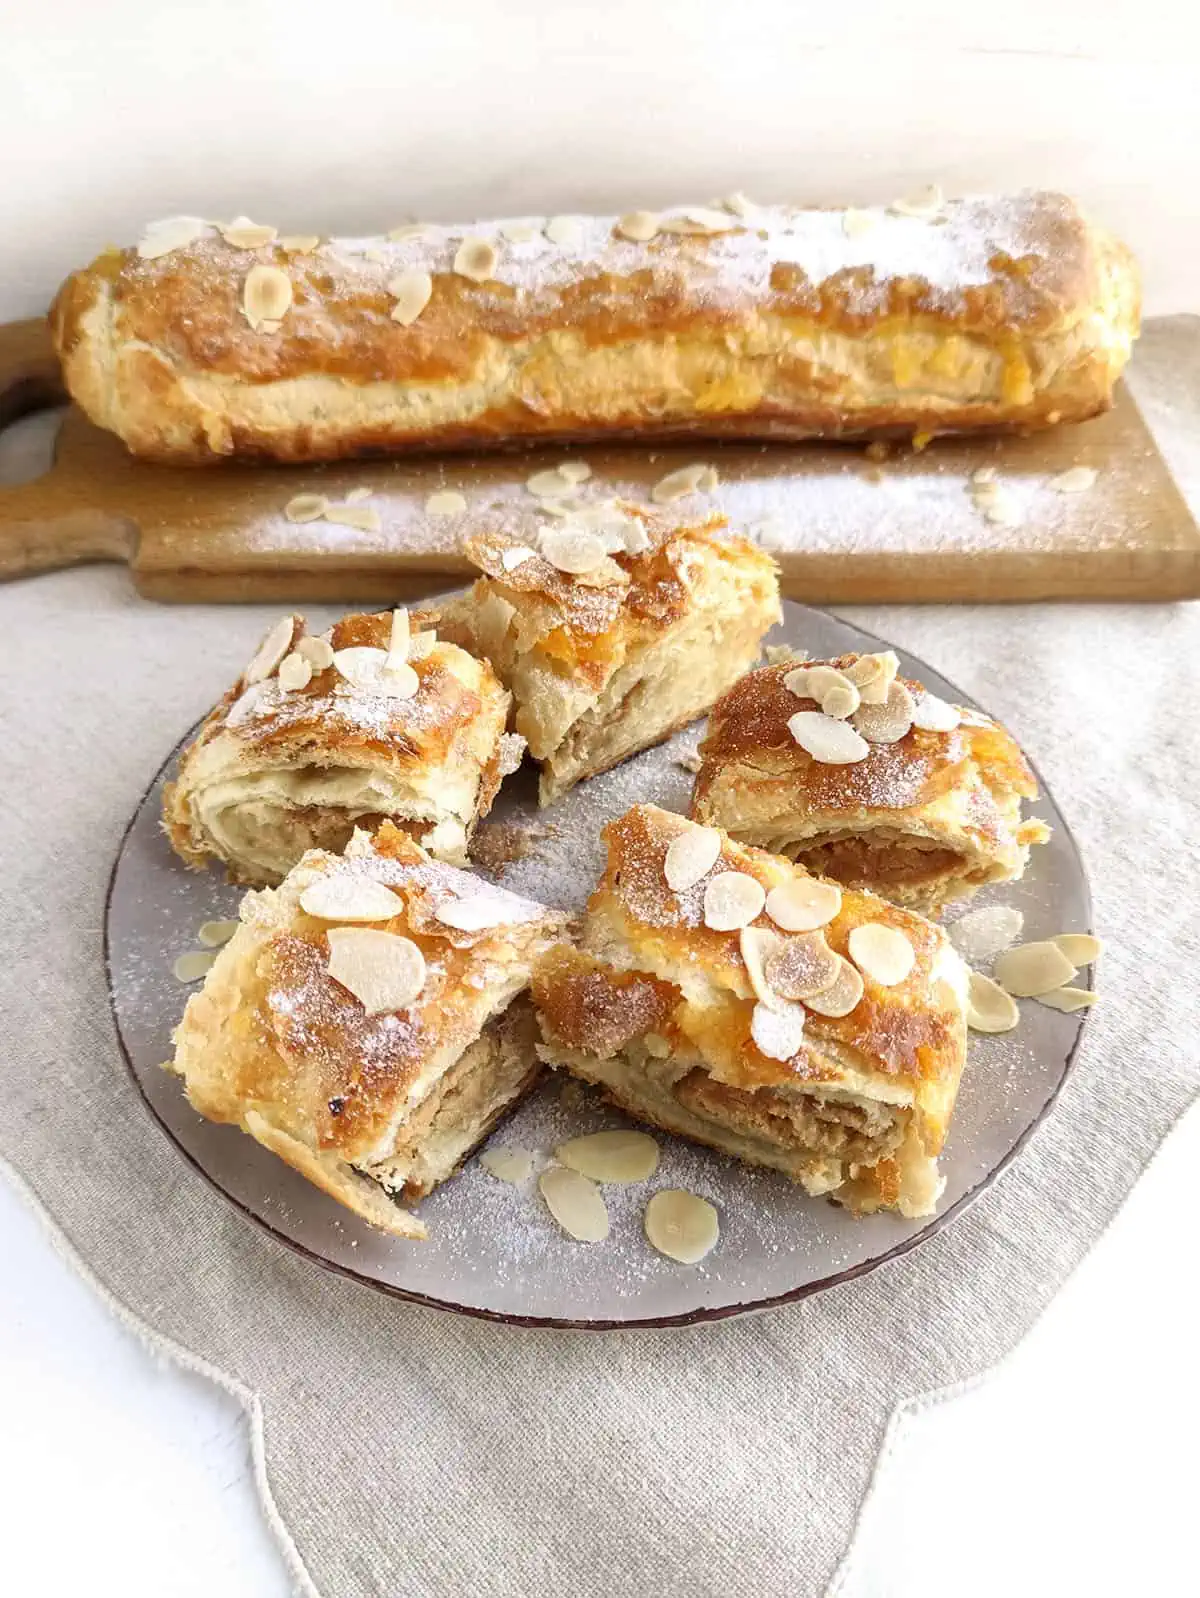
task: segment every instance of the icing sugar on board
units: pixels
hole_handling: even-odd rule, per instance
[[[1120,385],[1113,411],[1088,423],[1024,437],[937,439],[920,453],[898,444],[879,462],[860,445],[787,444],[567,445],[529,451],[346,463],[334,466],[177,468],[135,462],[118,442],[72,410],[67,413],[52,470],[36,482],[0,490],[0,577],[101,559],[126,560],[141,593],[162,600],[386,601],[430,591],[471,573],[460,547],[466,532],[500,522],[528,536],[548,518],[524,485],[530,474],[568,458],[587,461],[593,474],[579,491],[584,500],[620,495],[644,501],[661,476],[692,461],[711,462],[720,474],[715,492],[692,495],[663,509],[681,521],[719,512],[769,546],[781,565],[786,593],[816,603],[1200,597],[1200,532],[1127,386]],[[56,398],[56,371],[41,323],[0,326],[0,422]],[[353,489],[369,491],[361,506],[378,512],[379,530],[317,521],[293,525],[283,514],[289,498],[308,491],[340,499]],[[971,473],[991,466],[1020,515],[1015,526],[988,521],[971,491]],[[1180,361],[1200,367],[1200,317],[1170,321]],[[1074,465],[1094,468],[1096,484],[1083,493],[1061,494],[1050,483]],[[464,513],[432,516],[425,507],[431,493],[459,490],[468,502]]]

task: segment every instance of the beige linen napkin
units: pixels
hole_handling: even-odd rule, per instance
[[[101,962],[103,899],[109,869],[132,807],[176,738],[224,688],[269,614],[261,609],[159,608],[134,597],[123,571],[95,567],[0,588],[0,713],[6,774],[0,824],[3,876],[0,1154],[14,1165],[102,1286],[151,1331],[196,1354],[261,1401],[268,1492],[322,1598],[654,1594],[669,1598],[821,1592],[843,1551],[889,1415],[897,1401],[973,1374],[1011,1347],[1101,1230],[1200,1081],[1195,848],[1200,841],[1200,607],[1091,606],[871,610],[851,617],[922,656],[1007,722],[1030,750],[1079,836],[1107,949],[1098,980],[1105,995],[1058,1107],[1015,1166],[957,1222],[913,1254],[797,1307],[687,1331],[595,1335],[515,1330],[407,1306],[321,1272],[252,1229],[187,1166],[145,1115],[117,1054]],[[1169,385],[1163,365],[1158,422],[1191,425]],[[1159,338],[1142,355],[1143,384],[1164,360]],[[1200,476],[1179,425],[1179,470]]]

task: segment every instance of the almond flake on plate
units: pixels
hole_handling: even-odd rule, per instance
[[[843,230],[847,237],[858,237],[873,229],[878,224],[879,218],[875,213],[867,210],[853,208],[849,208],[843,213],[842,224]]]
[[[651,498],[654,503],[661,504],[671,503],[700,490],[701,482],[712,469],[703,463],[694,463],[667,474],[651,490]]]
[[[827,924],[837,916],[842,906],[842,889],[835,884],[813,877],[802,877],[777,885],[768,892],[765,907],[767,915],[783,930],[791,932],[813,931]]]
[[[592,475],[592,467],[585,461],[574,460],[561,463],[556,469],[560,476],[571,484],[576,485],[588,480]]]
[[[402,913],[404,902],[385,885],[368,878],[337,872],[320,876],[304,890],[299,899],[300,909],[313,917],[334,921],[377,921],[390,920]]]
[[[621,216],[615,225],[614,231],[621,237],[634,242],[647,242],[659,233],[659,216],[655,213],[644,211],[635,211]]]
[[[555,1148],[555,1157],[563,1165],[596,1182],[625,1185],[644,1181],[654,1174],[659,1162],[659,1146],[654,1138],[643,1132],[625,1129],[615,1129],[572,1138]]]
[[[220,229],[221,235],[225,242],[232,247],[251,250],[260,248],[273,242],[277,235],[277,230],[274,226],[254,223],[247,217],[239,217]]]
[[[837,980],[841,972],[842,960],[829,946],[820,930],[777,939],[776,947],[767,960],[765,971],[767,984],[772,992],[789,1001],[806,1001],[829,990]]]
[[[152,260],[193,243],[207,232],[209,224],[200,218],[184,216],[163,219],[149,224],[137,246],[137,254],[141,259]]]
[[[204,922],[199,928],[198,937],[200,943],[206,948],[217,948],[230,940],[238,929],[240,922],[234,918],[229,920],[212,920]]]
[[[848,950],[851,958],[861,971],[879,985],[887,987],[894,986],[904,981],[912,971],[916,958],[914,949],[908,938],[897,929],[878,923],[867,923],[853,928],[848,937]]]
[[[278,239],[279,246],[292,253],[304,254],[313,252],[320,244],[320,235],[285,235]]]
[[[267,322],[280,320],[292,305],[293,289],[291,280],[286,272],[277,267],[268,265],[255,265],[248,273],[243,283],[241,303],[243,313],[253,329],[258,330]]]
[[[783,942],[779,934],[771,930],[748,925],[741,929],[739,935],[739,949],[749,977],[751,988],[757,1000],[769,1008],[785,1007],[780,995],[776,994],[767,979],[765,967],[767,961]]]
[[[738,190],[721,199],[718,206],[733,215],[744,219],[752,215],[756,208],[755,203]]]
[[[803,1045],[806,1015],[803,1007],[797,1004],[783,1005],[778,1001],[773,1006],[758,1002],[752,1012],[750,1030],[752,1040],[761,1053],[768,1058],[782,1062],[792,1059]]]
[[[870,746],[850,723],[813,711],[801,711],[790,717],[787,724],[794,741],[819,763],[836,765],[858,763],[870,754]]]
[[[500,225],[499,231],[502,237],[513,243],[530,243],[542,236],[542,229],[538,226],[521,222],[513,222]]]
[[[1094,991],[1064,986],[1036,996],[1036,1001],[1051,1008],[1069,1013],[1089,1007],[1097,1001],[1098,996]]]
[[[1054,936],[1051,941],[1057,946],[1076,969],[1091,965],[1102,952],[1102,941],[1089,933],[1067,933]]]
[[[264,637],[255,655],[242,674],[247,685],[253,685],[264,681],[272,675],[282,659],[290,651],[296,623],[294,616],[288,615],[276,622]]]
[[[733,931],[747,926],[762,912],[766,895],[762,886],[754,877],[738,872],[724,872],[708,880],[704,896],[703,917],[706,927],[718,931]]]
[[[522,565],[532,558],[536,558],[536,551],[528,546],[519,545],[504,548],[499,556],[502,569],[506,572],[511,571]]]
[[[442,490],[433,493],[426,499],[424,508],[427,515],[434,516],[449,516],[465,513],[468,507],[466,497],[456,490]]]
[[[1014,999],[994,981],[979,972],[971,972],[969,979],[966,1018],[968,1028],[978,1032],[992,1034],[1005,1032],[1015,1027],[1020,1019],[1019,1009]]]
[[[997,480],[997,468],[990,465],[984,465],[975,469],[971,474],[971,483],[978,486],[993,485]]]
[[[666,1257],[685,1265],[696,1264],[710,1252],[719,1240],[719,1217],[716,1208],[706,1200],[683,1189],[663,1189],[653,1195],[646,1208],[643,1225],[647,1239],[655,1249]]]
[[[418,269],[409,269],[389,281],[387,290],[395,299],[390,313],[391,319],[404,326],[409,326],[416,322],[431,299],[434,281],[428,272]]]
[[[296,651],[287,655],[279,665],[278,680],[281,688],[287,692],[299,691],[308,685],[313,675],[312,663]]]
[[[676,893],[687,891],[705,877],[720,858],[722,843],[721,834],[717,829],[692,825],[673,838],[666,852],[664,862],[664,876],[669,887]]]
[[[567,527],[546,529],[541,536],[541,550],[546,559],[558,570],[570,575],[580,575],[597,569],[608,559],[603,543],[595,534]]]
[[[1058,493],[1068,495],[1087,491],[1094,486],[1098,476],[1096,469],[1084,466],[1074,466],[1057,475],[1050,480],[1049,487]]]
[[[512,1147],[500,1147],[484,1149],[479,1156],[479,1165],[490,1175],[496,1179],[517,1186],[531,1176],[534,1166],[534,1156],[528,1151]]]
[[[997,958],[994,969],[995,980],[1004,990],[1017,997],[1036,997],[1068,983],[1075,976],[1075,966],[1057,945],[1050,941],[1037,941],[1012,947]]]
[[[173,973],[177,981],[188,985],[205,977],[217,958],[217,951],[213,949],[188,952],[178,957],[173,966]]]
[[[386,236],[389,241],[398,243],[426,239],[432,236],[433,232],[431,225],[419,222],[401,224],[388,232]]]
[[[939,732],[950,732],[961,724],[961,714],[956,707],[926,690],[914,696],[912,725],[918,729]]]
[[[567,476],[560,466],[537,471],[526,480],[525,487],[534,497],[556,499],[569,494],[576,480]]]
[[[323,517],[328,509],[329,502],[325,495],[311,493],[302,493],[291,498],[284,507],[284,515],[290,523],[305,523],[314,521]]]
[[[1022,912],[1008,905],[992,905],[968,912],[947,928],[949,940],[970,965],[982,965],[990,962],[1001,952],[1012,945],[1021,934],[1024,924],[1024,916]]]
[[[583,242],[583,221],[577,216],[560,215],[552,218],[547,222],[543,231],[547,239],[563,248],[575,248]]]
[[[421,993],[426,981],[426,964],[420,948],[408,937],[367,928],[337,927],[327,933],[329,945],[328,975],[361,1002],[368,1017],[408,1009]]]
[[[499,255],[495,246],[488,240],[477,236],[468,236],[461,243],[454,257],[453,270],[456,274],[478,283],[486,282],[493,277],[499,261]]]
[[[539,1180],[539,1188],[549,1211],[562,1230],[575,1240],[587,1243],[601,1242],[608,1236],[609,1224],[607,1209],[602,1195],[596,1185],[578,1172],[563,1166],[555,1166],[544,1172]]]
[[[305,636],[296,642],[294,652],[308,661],[316,673],[325,670],[333,663],[334,653],[332,646],[326,638],[312,636]]]
[[[343,503],[349,505],[360,503],[372,497],[374,490],[366,485],[359,485],[347,492],[344,497]]]
[[[862,977],[856,968],[848,961],[840,958],[839,972],[835,981],[830,987],[806,1001],[807,1008],[816,1014],[833,1018],[839,1018],[850,1013],[862,999],[864,988]]]
[[[351,527],[368,532],[378,532],[382,530],[382,523],[379,511],[371,506],[356,504],[335,504],[328,505],[324,518],[327,522]]]
[[[937,184],[930,184],[916,190],[894,202],[889,208],[894,214],[919,219],[931,219],[942,211],[945,201],[942,189]]]

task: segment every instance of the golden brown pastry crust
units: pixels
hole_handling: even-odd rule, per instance
[[[629,436],[838,437],[1039,426],[1086,417],[1106,408],[1138,327],[1139,287],[1132,256],[1063,195],[1029,193],[952,201],[932,220],[873,209],[862,228],[840,212],[763,208],[714,237],[662,232],[644,244],[621,238],[611,217],[580,218],[579,244],[508,243],[495,223],[429,230],[420,240],[330,240],[304,255],[273,244],[254,251],[232,248],[215,232],[151,261],[115,248],[66,280],[51,311],[51,326],[71,394],[95,422],[119,434],[136,455],[199,462],[231,456],[303,461],[390,450],[479,446],[508,440]],[[258,264],[278,265],[292,279],[293,303],[275,332],[255,331],[240,310],[243,279]],[[409,327],[394,321],[388,283],[410,269],[431,274],[433,296]],[[451,270],[456,249],[469,232],[495,241],[501,255],[492,280],[479,284]]]
[[[715,517],[696,527],[675,527],[630,505],[619,508],[646,537],[649,547],[639,554],[612,553],[601,571],[580,579],[559,571],[539,553],[506,571],[503,557],[518,541],[494,533],[467,540],[467,553],[486,575],[462,599],[448,603],[433,617],[441,634],[488,658],[514,698],[514,726],[542,765],[541,801],[548,804],[581,779],[602,772],[703,714],[723,690],[758,656],[762,637],[780,617],[777,568],[771,558],[743,539],[722,536],[723,518]]]
[[[978,712],[960,709],[961,723],[951,732],[934,732],[915,727],[895,744],[872,744],[866,760],[846,765],[821,764],[795,742],[787,723],[798,711],[820,709],[814,700],[795,696],[783,682],[797,661],[784,661],[747,672],[711,711],[690,813],[695,820],[722,827],[738,840],[796,857],[813,871],[873,891],[928,914],[990,882],[1013,880],[1024,874],[1030,845],[1044,842],[1049,833],[1042,822],[1021,820],[1020,800],[1037,798],[1037,783],[1016,742],[1005,729]],[[822,663],[843,670],[860,657],[850,653]],[[920,694],[921,684],[902,678],[909,690]]]
[[[736,932],[713,931],[702,921],[705,882],[677,894],[667,885],[663,865],[670,842],[693,823],[652,806],[640,805],[606,827],[608,867],[590,902],[581,949],[556,949],[536,974],[533,989],[548,1061],[599,1083],[630,1112],[681,1134],[788,1172],[814,1191],[831,1191],[862,1211],[905,1201],[915,1214],[930,1198],[930,1164],[944,1144],[966,1051],[964,1004],[966,971],[941,930],[915,914],[869,894],[845,890],[839,914],[823,929],[830,947],[845,958],[852,929],[871,922],[900,931],[916,956],[910,975],[894,987],[867,978],[861,1001],[844,1018],[807,1014],[803,1046],[787,1061],[772,1060],[757,1046],[750,1030],[756,999]],[[854,1144],[804,1153],[777,1141],[773,1126],[798,1111],[799,1095],[842,1118],[843,1127],[877,1110],[894,1118],[894,1148],[874,1165],[854,1165]],[[777,856],[724,839],[712,874],[733,870],[755,878],[767,890],[809,874]],[[900,1167],[908,1156],[922,1192],[907,1191]],[[764,911],[752,925],[778,931]],[[708,1131],[688,1111],[709,1118]]]
[[[248,707],[238,708],[248,688],[243,674],[211,713],[181,758],[178,777],[164,792],[164,824],[174,849],[190,866],[203,867],[212,857],[225,861],[234,879],[256,885],[278,881],[308,847],[343,848],[356,824],[371,825],[387,814],[440,858],[464,865],[467,841],[477,820],[489,811],[508,761],[519,756],[504,732],[511,700],[489,666],[441,638],[427,654],[411,661],[421,686],[413,699],[401,700],[355,689],[333,665],[316,672],[305,687],[286,693],[273,673]],[[328,634],[332,649],[388,649],[392,613],[347,615]],[[291,649],[307,635],[303,617],[294,616]]]
[[[535,965],[563,934],[564,916],[430,859],[405,834],[385,821],[372,840],[360,832],[344,858],[313,850],[276,889],[246,895],[239,930],[218,956],[201,991],[190,999],[175,1037],[174,1071],[183,1076],[189,1100],[205,1117],[238,1125],[358,1215],[401,1236],[424,1236],[423,1224],[395,1204],[385,1189],[419,1195],[450,1171],[408,1182],[396,1156],[421,1170],[420,1150],[438,1123],[422,1109],[441,1104],[448,1087],[463,1096],[454,1071],[472,1051],[485,1072],[495,1061],[477,1046],[509,1025],[506,1089],[497,1102],[480,1093],[451,1109],[471,1116],[465,1130],[474,1145],[537,1072],[532,1032],[512,1010]],[[307,886],[327,875],[385,884],[396,892],[396,917],[371,926],[417,942],[426,961],[425,989],[408,1009],[368,1018],[361,1003],[327,973],[328,931],[342,922],[306,914],[299,901]],[[463,932],[438,920],[439,907],[484,894],[512,920],[477,932]],[[448,1156],[451,1170],[468,1150],[455,1146]]]

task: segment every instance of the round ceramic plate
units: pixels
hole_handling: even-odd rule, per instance
[[[828,1200],[810,1199],[779,1174],[753,1169],[661,1134],[662,1159],[654,1177],[645,1184],[605,1189],[612,1229],[602,1245],[576,1244],[556,1228],[539,1195],[536,1177],[564,1137],[627,1123],[589,1090],[553,1075],[493,1133],[489,1143],[533,1152],[536,1173],[519,1187],[501,1183],[474,1160],[419,1207],[430,1234],[425,1242],[394,1240],[358,1220],[239,1130],[206,1122],[187,1103],[179,1079],[161,1069],[187,994],[171,971],[177,956],[195,947],[202,922],[234,916],[241,893],[213,873],[188,872],[168,847],[160,826],[162,786],[174,767],[174,753],[131,819],[111,880],[105,933],[110,989],[117,1029],[130,1070],[153,1115],[187,1158],[242,1212],[285,1243],[325,1266],[393,1294],[469,1314],[533,1324],[597,1328],[667,1325],[721,1317],[794,1299],[857,1275],[917,1245],[954,1216],[1015,1156],[1062,1086],[1085,1022],[1025,1000],[1018,1029],[998,1037],[974,1036],[942,1165],[947,1185],[936,1216],[916,1223],[888,1213],[858,1220]],[[678,761],[697,741],[699,725],[573,791],[549,811],[537,812],[533,774],[524,770],[506,784],[492,820],[533,829],[531,852],[504,868],[504,886],[560,905],[581,906],[603,868],[600,826],[638,800],[686,810],[693,776]],[[1025,914],[1025,939],[1090,928],[1089,895],[1077,849],[1049,794],[1032,809],[1054,828],[1049,846],[1036,849],[1025,880],[981,895],[970,903],[1010,902]],[[712,1200],[720,1213],[721,1241],[699,1266],[675,1265],[652,1250],[643,1236],[642,1214],[653,1189],[683,1187]],[[792,644],[818,657],[880,647],[880,641],[819,612],[790,603],[768,642]],[[919,661],[901,652],[902,670],[954,702],[967,702],[955,688]]]

